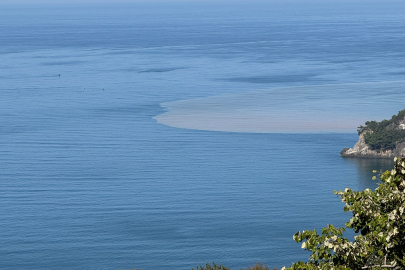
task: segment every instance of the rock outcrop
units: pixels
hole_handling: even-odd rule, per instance
[[[382,151],[371,150],[369,146],[365,143],[364,139],[364,135],[363,133],[359,135],[359,141],[355,144],[353,148],[344,148],[341,152],[342,157],[352,157],[375,158],[391,158],[405,156],[405,142],[404,142],[397,144],[395,149]]]
[[[368,129],[364,129],[359,135],[359,141],[355,144],[353,148],[344,148],[341,152],[341,157],[351,157],[374,158],[391,158],[405,156],[405,141],[400,142],[395,144],[395,148],[387,150],[372,150],[369,145],[367,145],[365,141],[364,136],[367,132],[373,132]],[[395,123],[392,123],[386,127],[386,130],[401,130],[405,129],[405,118],[400,117],[403,118]]]

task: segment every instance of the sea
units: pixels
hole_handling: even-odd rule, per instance
[[[388,159],[341,158],[340,151],[358,141],[357,128],[367,121],[389,119],[405,107],[405,1],[291,1],[173,1],[56,3],[0,2],[0,269],[116,270],[133,269],[158,270],[188,270],[213,262],[235,269],[245,268],[258,262],[277,269],[300,260],[306,261],[310,254],[291,238],[299,230],[320,229],[328,224],[342,226],[350,217],[333,190],[377,188],[378,182],[372,180],[372,170],[389,170],[394,163]]]

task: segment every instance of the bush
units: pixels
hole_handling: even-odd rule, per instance
[[[207,263],[205,267],[198,266],[196,269],[197,270],[230,270],[229,268],[222,266],[223,265],[217,266],[214,262],[212,267]],[[256,263],[253,267],[249,267],[245,270],[268,270],[270,269],[266,266],[260,263]],[[272,270],[276,270],[278,269],[274,269]],[[193,268],[192,270],[194,270]],[[243,270],[242,268],[241,270]]]
[[[214,262],[212,268],[208,262],[205,267],[199,266],[197,266],[196,270],[230,270],[230,269],[221,265],[217,266]],[[192,270],[194,270],[193,268]]]
[[[269,267],[266,266],[260,263],[256,263],[253,267],[249,267],[245,270],[269,270]]]

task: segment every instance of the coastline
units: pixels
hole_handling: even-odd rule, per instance
[[[364,135],[365,131],[359,135],[359,139],[357,143],[351,148],[344,148],[340,153],[342,157],[349,158],[378,158],[391,159],[395,157],[405,156],[405,142],[400,143],[396,144],[395,149],[382,151],[372,150],[370,148],[365,142]]]

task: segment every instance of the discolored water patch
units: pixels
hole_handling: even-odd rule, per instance
[[[163,103],[161,105],[167,112],[153,117],[159,123],[174,127],[201,130],[236,132],[271,133],[282,133],[333,132],[354,133],[360,125],[369,120],[382,120],[404,108],[400,101],[404,98],[403,90],[405,82],[371,82],[369,83],[337,84],[268,89],[251,91],[243,93],[222,95]],[[375,102],[375,96],[383,94],[385,98],[380,103],[378,109],[372,106]]]

